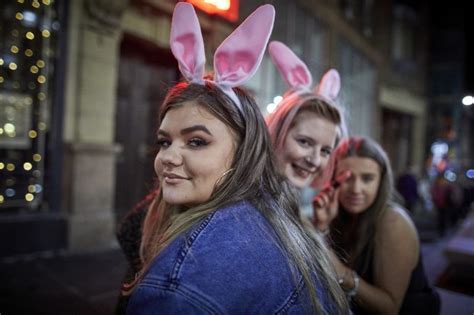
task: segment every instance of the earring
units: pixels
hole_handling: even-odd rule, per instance
[[[219,186],[221,182],[227,174],[234,170],[234,168],[230,168],[221,175],[216,182],[214,186],[214,190]]]

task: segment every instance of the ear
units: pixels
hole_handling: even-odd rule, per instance
[[[312,76],[304,62],[294,54],[292,50],[284,44],[278,41],[272,41],[269,45],[269,52],[273,62],[289,87],[295,89],[310,89],[312,85]]]
[[[178,2],[174,10],[171,25],[170,44],[171,50],[176,59],[177,59],[180,71],[185,78],[190,82],[203,82],[203,78],[205,66],[205,54],[203,40],[199,22],[194,9],[190,3]]]
[[[326,97],[334,101],[337,97],[341,87],[341,82],[339,73],[335,69],[331,69],[325,73],[322,78],[321,81],[316,90],[316,93]]]
[[[229,35],[217,49],[214,56],[214,60],[215,82],[223,86],[235,87],[240,85],[255,74],[261,61],[273,27],[275,14],[274,6],[266,4],[260,7],[251,14],[233,33]]]

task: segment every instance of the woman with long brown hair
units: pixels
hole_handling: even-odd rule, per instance
[[[335,174],[349,171],[350,177],[339,186],[327,189],[316,198],[314,224],[322,233],[327,235],[333,252],[331,259],[336,269],[341,286],[352,299],[352,311],[356,314],[438,314],[440,306],[439,297],[429,284],[424,272],[420,251],[420,245],[416,229],[408,214],[402,207],[391,201],[393,189],[393,181],[391,167],[385,152],[378,144],[369,138],[352,137],[342,141],[335,151]]]
[[[253,99],[244,91],[237,87],[254,73],[260,62],[273,24],[274,11],[271,5],[261,6],[218,48],[214,57],[214,79],[203,78],[204,56],[202,39],[197,18],[191,5],[178,2],[173,17],[171,39],[171,48],[187,81],[177,85],[169,91],[160,109],[158,136],[159,151],[155,161],[155,168],[160,184],[159,194],[154,198],[144,220],[140,252],[141,270],[133,282],[124,287],[124,294],[131,296],[126,312],[131,314],[165,312],[169,314],[188,313],[342,313],[347,312],[347,303],[331,270],[324,244],[302,225],[297,214],[297,202],[288,185],[276,172],[269,137],[261,114]]]

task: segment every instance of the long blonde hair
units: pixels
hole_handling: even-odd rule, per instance
[[[180,83],[170,90],[160,110],[159,122],[161,122],[169,109],[181,106],[192,99],[228,126],[233,132],[237,146],[230,173],[225,176],[215,188],[209,200],[197,206],[187,209],[165,203],[160,193],[150,208],[145,219],[141,247],[141,256],[143,260],[143,267],[140,275],[130,288],[139,283],[155,258],[168,245],[179,236],[184,234],[218,208],[243,200],[248,200],[257,208],[268,221],[276,233],[279,244],[286,254],[290,264],[294,265],[303,277],[305,286],[315,311],[319,313],[324,309],[318,297],[314,281],[315,274],[339,311],[343,312],[348,310],[347,302],[335,278],[324,243],[303,227],[299,218],[297,198],[288,184],[276,171],[270,140],[263,118],[255,102],[247,93],[240,89],[234,89],[242,104],[241,112],[222,91],[211,83],[207,82],[205,86],[187,83]]]

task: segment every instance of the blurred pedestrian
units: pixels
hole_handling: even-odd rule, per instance
[[[405,208],[413,214],[415,210],[419,197],[418,190],[418,182],[414,170],[414,166],[409,166],[403,173],[398,176],[396,183],[396,188],[403,198]]]
[[[378,144],[368,138],[353,137],[342,141],[335,151],[336,166],[335,175],[350,171],[350,177],[345,181],[334,182],[315,198],[315,211],[314,224],[321,234],[328,235],[328,241],[332,248],[332,260],[337,272],[340,284],[352,300],[351,308],[354,314],[374,313],[379,314],[438,314],[440,309],[440,300],[438,295],[429,284],[424,271],[420,250],[420,245],[416,229],[409,216],[401,207],[390,200],[393,188],[391,167],[385,152]]]
[[[126,311],[131,314],[144,313],[186,314],[191,313],[274,313],[281,312],[304,313],[346,313],[347,305],[329,264],[329,259],[321,241],[304,228],[297,216],[297,203],[288,185],[279,176],[274,167],[270,143],[261,113],[252,98],[244,91],[236,87],[252,76],[260,62],[273,24],[274,10],[270,4],[259,8],[219,46],[214,56],[215,72],[214,79],[203,79],[204,50],[198,21],[191,4],[178,3],[174,12],[171,31],[171,48],[180,65],[180,70],[188,82],[180,83],[170,90],[160,109],[158,138],[159,150],[155,162],[155,169],[160,181],[160,193],[152,202],[144,221],[140,252],[143,265],[137,278],[128,286],[124,286],[124,294],[132,294]],[[227,60],[239,60],[238,69],[233,67]]]
[[[450,219],[450,215],[451,201],[450,203],[451,186],[442,173],[440,173],[435,179],[432,184],[431,189],[431,194],[433,202],[437,212],[437,224],[438,232],[441,237],[444,236]]]

